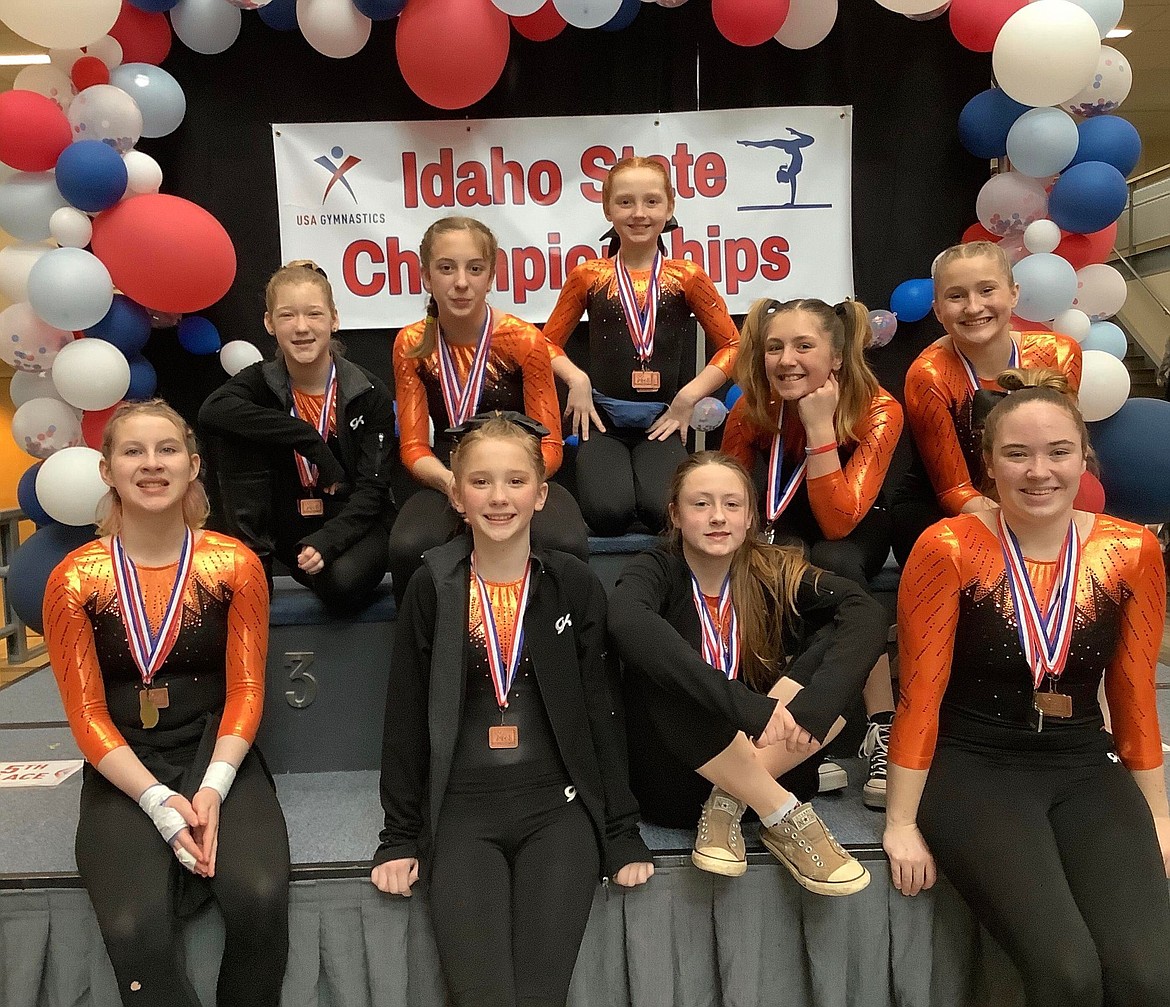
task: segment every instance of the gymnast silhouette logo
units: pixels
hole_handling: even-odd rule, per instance
[[[739,206],[738,210],[815,209],[831,208],[832,203],[797,203],[798,177],[804,167],[804,149],[815,143],[815,138],[788,126],[789,138],[777,138],[762,140],[737,140],[738,145],[756,148],[778,148],[787,156],[787,160],[780,164],[775,174],[777,183],[782,186],[787,185],[789,198],[786,203]]]
[[[361,158],[351,155],[346,155],[342,147],[334,146],[331,150],[329,155],[323,155],[314,159],[314,163],[321,166],[331,173],[331,177],[325,188],[322,198],[322,205],[326,200],[331,190],[338,181],[348,191],[356,204],[357,198],[348,180],[344,177],[347,172],[361,162]]]

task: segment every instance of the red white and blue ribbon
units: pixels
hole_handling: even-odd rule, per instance
[[[531,565],[530,561],[526,566],[520,588],[511,649],[508,655],[504,655],[498,633],[489,593],[485,583],[473,567],[472,571],[479,601],[489,667],[497,702],[502,711],[508,707],[507,697],[512,686],[521,658],[524,634],[523,622],[528,600]]]
[[[786,510],[804,479],[807,467],[807,457],[788,476],[786,482],[783,473],[783,434],[779,431],[773,438],[769,460],[766,499],[766,516],[769,523],[773,522]],[[776,425],[782,430],[784,408],[782,403]]]
[[[315,427],[323,440],[327,440],[330,417],[335,408],[336,396],[336,365],[331,362],[325,389],[321,413]],[[299,453],[294,452],[294,457],[301,484],[307,488],[317,485],[318,469]],[[294,396],[290,412],[293,417],[304,419],[299,414]]]
[[[1075,600],[1081,553],[1081,544],[1075,521],[1071,521],[1058,560],[1057,576],[1046,611],[1042,614],[1031,585],[1019,543],[1000,511],[997,516],[999,535],[1016,617],[1020,644],[1030,668],[1035,688],[1039,688],[1045,677],[1059,678],[1067,663],[1075,615]]]
[[[633,282],[619,252],[616,261],[616,275],[619,298],[639,361],[643,364],[648,363],[653,355],[656,318],[660,286],[660,277],[663,266],[663,254],[659,251],[655,255],[651,268],[644,309],[639,310]]]
[[[192,530],[188,527],[181,551],[174,583],[157,632],[151,632],[135,564],[126,553],[119,535],[112,538],[113,563],[116,587],[130,651],[144,684],[149,686],[155,674],[170,652],[176,639],[185,587],[192,565],[194,538]]]
[[[730,680],[737,679],[740,661],[740,650],[737,619],[731,596],[731,576],[729,571],[720,590],[717,609],[719,625],[713,619],[693,571],[691,575],[694,602],[699,616],[702,641],[702,652],[704,660],[713,667],[720,671]],[[720,624],[728,627],[728,632],[725,640],[719,629]]]
[[[972,395],[981,389],[981,385],[974,366],[967,356],[955,345],[955,350],[965,373],[969,389]],[[1015,369],[1020,367],[1020,351],[1013,338],[1011,342],[1011,351],[1008,365],[1006,369]]]
[[[487,307],[485,321],[469,371],[466,384],[461,384],[453,356],[441,334],[437,341],[438,345],[440,380],[447,415],[451,426],[459,426],[476,414],[482,392],[490,348],[492,328],[492,311]]]

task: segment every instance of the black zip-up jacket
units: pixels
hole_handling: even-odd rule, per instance
[[[390,524],[395,507],[390,485],[390,468],[397,461],[392,400],[384,384],[376,375],[357,364],[335,354],[337,380],[336,435],[340,461],[312,425],[291,415],[293,401],[288,372],[282,357],[248,366],[231,378],[207,398],[199,412],[200,428],[229,439],[238,438],[270,448],[286,448],[298,452],[318,468],[318,486],[341,485],[333,500],[344,502],[340,511],[328,519],[320,529],[304,537],[299,544],[314,547],[328,564],[342,554],[378,523]]]
[[[419,857],[424,874],[428,873],[432,825],[437,822],[450,777],[463,710],[467,669],[471,537],[465,536],[424,553],[424,564],[412,577],[398,618],[388,686],[380,789],[385,821],[373,865],[400,858]],[[613,667],[606,653],[606,603],[604,589],[586,563],[559,551],[534,552],[529,596],[524,622],[525,644],[561,759],[593,823],[601,852],[602,871],[610,877],[627,864],[652,860],[638,830],[638,806],[628,786],[625,742],[606,674]]]

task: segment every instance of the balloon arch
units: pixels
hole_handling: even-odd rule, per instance
[[[177,325],[180,344],[194,355],[216,353],[231,374],[260,357],[246,341],[222,342],[214,326],[196,313],[217,302],[233,284],[237,265],[231,237],[210,213],[188,200],[160,193],[162,166],[135,146],[140,137],[164,137],[181,123],[187,103],[180,83],[161,66],[175,37],[195,52],[214,55],[231,47],[251,11],[275,31],[299,30],[318,52],[341,60],[362,50],[374,21],[397,18],[396,51],[402,78],[421,99],[440,109],[464,108],[484,97],[497,83],[507,60],[512,28],[531,41],[551,40],[568,26],[614,32],[630,25],[646,2],[677,8],[688,0],[0,0],[0,20],[22,38],[50,49],[50,62],[22,69],[12,91],[0,94],[0,162],[12,169],[0,184],[0,227],[18,240],[0,251],[0,293],[14,303],[0,314],[0,358],[14,366],[12,436],[36,461],[21,481],[21,505],[44,528],[32,537],[66,541],[53,525],[85,527],[104,488],[97,476],[97,448],[106,420],[119,401],[152,396],[157,378],[142,352],[153,328]],[[962,238],[998,241],[1016,265],[1022,325],[1052,328],[1079,340],[1086,351],[1081,403],[1088,420],[1123,421],[1129,389],[1124,333],[1109,319],[1125,301],[1126,282],[1106,261],[1141,147],[1135,128],[1114,113],[1130,91],[1132,69],[1121,53],[1101,41],[1122,17],[1123,0],[889,0],[874,1],[915,21],[947,15],[955,38],[969,50],[991,53],[997,85],[971,98],[958,119],[959,138],[974,157],[1009,160],[979,191],[974,222]],[[736,45],[810,49],[829,35],[837,16],[837,0],[710,0],[717,30]],[[898,320],[917,321],[931,310],[930,279],[909,278],[891,293],[890,309],[872,312],[875,346],[893,339]]]

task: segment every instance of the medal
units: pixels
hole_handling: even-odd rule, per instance
[[[659,371],[642,369],[631,371],[631,383],[633,390],[640,392],[657,392],[661,385],[661,375]]]
[[[437,342],[440,383],[448,418],[452,427],[460,426],[476,413],[482,392],[490,348],[492,328],[492,315],[490,307],[487,311],[483,329],[477,343],[466,384],[461,384],[452,354],[440,332]]]
[[[965,374],[970,392],[973,396],[981,387],[974,365],[958,347],[954,346]],[[1015,369],[1020,367],[1020,355],[1018,347],[1013,339],[1011,343],[1011,351],[1008,364],[1006,369]]]
[[[654,341],[661,274],[664,260],[661,251],[656,251],[651,268],[644,309],[639,310],[633,281],[619,251],[614,265],[619,299],[638,360],[642,367],[641,377],[638,370],[633,372],[631,380],[634,390],[643,392],[658,391],[661,381],[660,372],[645,370],[654,353]]]
[[[783,436],[782,431],[784,407],[782,402],[777,422],[778,432],[773,438],[769,459],[766,499],[766,514],[769,524],[774,523],[790,504],[797,490],[803,482],[807,467],[807,457],[788,475],[786,482],[783,473]]]
[[[139,693],[140,719],[144,728],[151,729],[159,723],[159,710],[169,707],[169,693],[167,687],[151,688],[154,676],[172,649],[181,623],[182,597],[191,568],[194,539],[193,531],[188,527],[182,546],[173,585],[157,633],[151,632],[136,568],[133,562],[125,552],[120,536],[115,535],[112,540],[113,564],[119,605],[131,655],[140,673],[144,688]]]
[[[315,517],[324,515],[324,504],[322,498],[310,497],[298,499],[298,512],[303,517]]]
[[[520,661],[523,647],[524,629],[523,622],[528,600],[531,562],[526,563],[525,572],[520,588],[511,647],[508,656],[503,653],[489,593],[486,585],[475,569],[473,560],[472,573],[479,603],[490,675],[497,702],[502,714],[508,708],[508,698]],[[488,748],[501,749],[518,747],[518,727],[502,724],[488,728]]]
[[[710,665],[723,673],[728,680],[734,680],[738,675],[740,656],[737,619],[731,596],[731,574],[727,574],[720,591],[718,605],[719,626],[711,615],[697,580],[691,572],[693,598],[700,620],[703,659]],[[721,633],[720,626],[728,626],[726,640]]]
[[[331,416],[334,412],[336,401],[336,365],[331,362],[325,390],[321,413],[315,425],[317,430],[323,441],[327,440]],[[306,488],[317,486],[318,468],[298,453],[294,451],[294,458],[301,484]],[[302,419],[297,409],[295,396],[293,396],[293,402],[290,414],[294,417]],[[302,508],[302,516],[308,516]],[[323,510],[314,512],[319,515]]]
[[[1047,610],[1042,614],[1031,585],[1018,541],[1005,520],[1001,509],[996,516],[1008,583],[1015,611],[1020,645],[1029,667],[1034,688],[1033,707],[1038,716],[1037,731],[1042,730],[1045,716],[1066,719],[1073,715],[1071,696],[1056,691],[1055,684],[1063,673],[1067,662],[1075,616],[1075,598],[1081,553],[1081,544],[1075,521],[1071,521],[1057,562],[1057,576]],[[1040,690],[1046,679],[1048,690]]]

